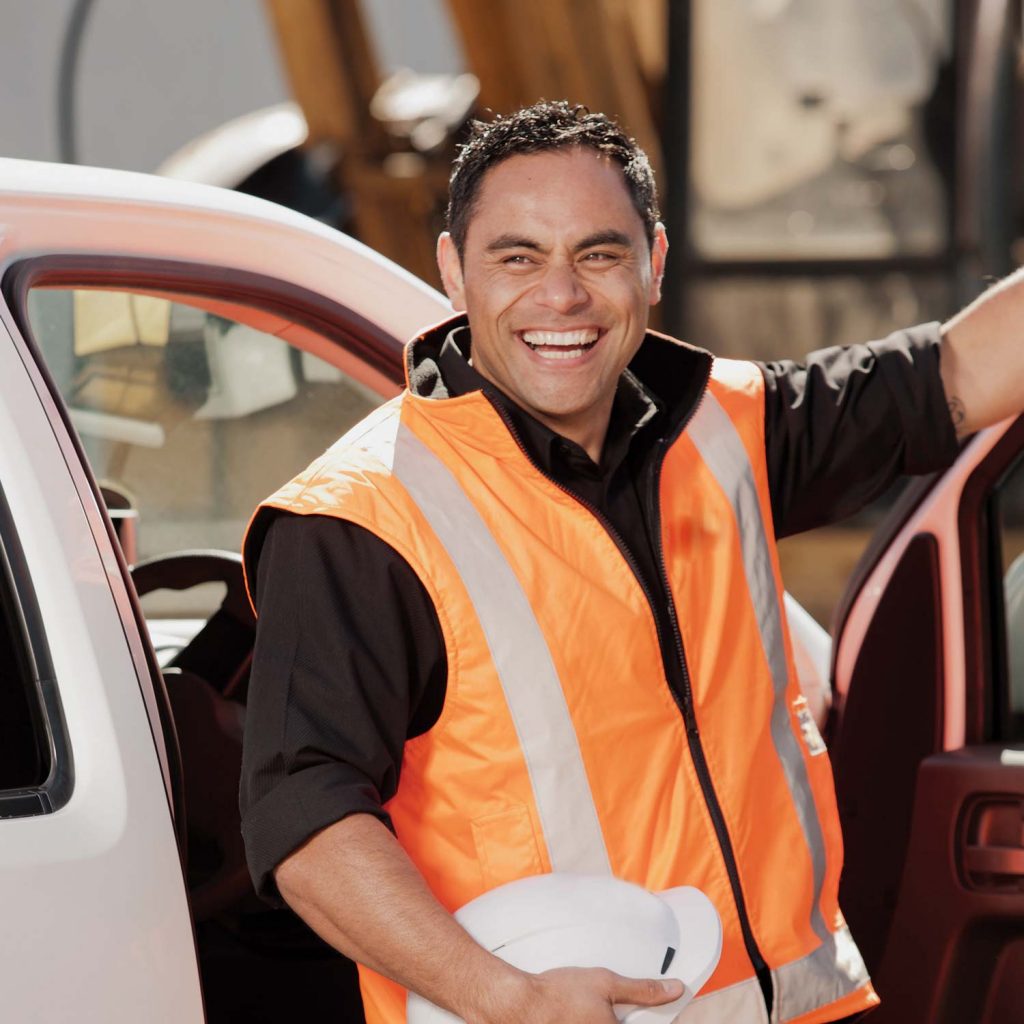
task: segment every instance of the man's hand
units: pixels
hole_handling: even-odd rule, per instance
[[[520,1024],[525,1021],[535,1024],[617,1024],[613,1005],[658,1006],[678,999],[683,993],[683,986],[678,980],[638,979],[627,978],[607,970],[574,968],[562,968],[535,975],[523,975],[515,982],[484,994],[476,1010],[470,1009],[465,1019],[471,1024]]]

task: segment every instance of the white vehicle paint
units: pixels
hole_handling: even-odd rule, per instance
[[[5,925],[0,931],[3,1017],[18,1022],[142,1020],[176,1022],[203,1020],[187,900],[161,765],[140,686],[149,689],[149,680],[140,678],[140,662],[126,637],[114,590],[124,589],[106,533],[91,528],[100,520],[90,492],[69,472],[59,435],[64,426],[48,417],[39,393],[40,381],[21,360],[4,324],[0,333],[0,477],[34,589],[59,692],[71,757],[58,755],[62,770],[74,774],[69,801],[53,813],[0,820],[0,897]]]

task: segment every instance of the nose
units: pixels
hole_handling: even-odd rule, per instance
[[[539,304],[561,314],[577,312],[589,302],[589,295],[572,264],[554,263],[545,268],[542,279],[536,285],[534,297]]]

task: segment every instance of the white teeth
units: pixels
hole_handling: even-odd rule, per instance
[[[583,329],[581,330],[556,332],[537,330],[524,332],[522,336],[524,341],[532,347],[540,346],[578,349],[589,345],[596,341],[599,333],[597,329]]]
[[[552,348],[543,349],[535,347],[534,352],[538,355],[545,359],[552,360],[562,360],[574,358],[583,354],[588,349],[584,348],[565,349],[563,348],[556,349]]]

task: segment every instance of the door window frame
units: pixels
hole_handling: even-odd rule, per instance
[[[230,316],[245,324],[245,309],[257,310],[284,318],[328,343],[326,347],[314,351],[306,337],[289,338],[288,343],[329,361],[332,346],[351,354],[375,374],[397,388],[404,385],[403,342],[352,309],[298,285],[253,272],[195,262],[101,254],[58,253],[25,258],[13,263],[3,275],[0,290],[21,332],[37,355],[27,312],[28,294],[34,288],[93,288],[161,295],[169,300],[179,294],[183,301],[209,299],[212,312],[224,313],[224,303],[230,303]]]
[[[59,418],[102,522],[89,518],[97,542],[110,547],[125,587],[114,597],[127,635],[132,631],[141,643],[143,664],[132,644],[139,681],[148,678],[152,691],[142,694],[157,748],[181,852],[184,856],[184,798],[180,752],[168,697],[138,597],[130,583],[130,573],[103,502],[98,483],[70,419],[67,407],[35,340],[28,313],[28,295],[33,288],[87,288],[143,292],[173,299],[177,294],[194,306],[208,299],[214,312],[223,312],[225,302],[232,305],[232,317],[244,323],[246,309],[277,315],[309,332],[287,342],[333,364],[331,348],[341,349],[363,363],[385,387],[389,383],[397,392],[404,384],[403,342],[350,308],[296,284],[249,271],[198,262],[87,252],[53,252],[16,259],[3,270],[0,292],[18,330],[14,340],[27,346],[29,361],[41,378],[51,401],[48,417]],[[87,510],[89,504],[76,475],[76,486]],[[105,545],[99,538],[105,532]],[[322,348],[315,341],[327,342]]]
[[[3,590],[2,603],[7,619],[1,628],[8,629],[20,660],[19,671],[22,684],[30,688],[28,695],[33,728],[37,743],[46,751],[47,775],[39,784],[0,790],[0,819],[48,814],[61,809],[70,800],[74,787],[74,763],[57,683],[44,628],[31,577],[8,502],[0,483],[0,586]]]
[[[967,689],[966,743],[998,742],[1006,739],[1009,687],[1000,535],[995,493],[1007,475],[1018,467],[1024,447],[1024,416],[1019,416],[965,481],[961,498],[958,519],[963,594],[966,679],[979,681]]]

